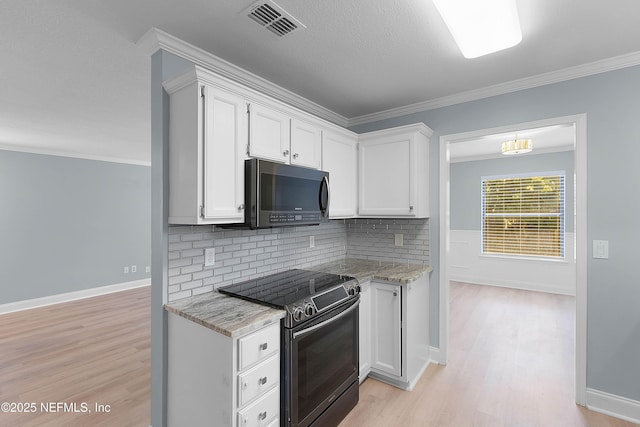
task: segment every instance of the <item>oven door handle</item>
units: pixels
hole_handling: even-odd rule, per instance
[[[314,331],[330,324],[336,321],[345,316],[357,308],[360,303],[359,299],[357,302],[347,309],[339,314],[339,315],[303,330],[293,333],[293,339],[303,336]]]

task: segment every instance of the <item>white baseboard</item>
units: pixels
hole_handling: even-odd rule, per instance
[[[440,348],[438,348],[430,346],[429,348],[430,362],[433,363],[442,365],[446,365],[446,361],[442,361],[441,358]]]
[[[586,395],[586,406],[588,409],[628,421],[633,423],[640,424],[640,402],[597,390],[587,388]]]
[[[450,281],[454,281],[479,285],[493,286],[531,291],[541,292],[564,295],[575,296],[575,292],[573,289],[569,290],[565,287],[555,286],[543,283],[514,280],[503,281],[499,279],[483,280],[473,276],[466,276],[452,272],[449,277]]]
[[[87,298],[106,294],[128,290],[151,285],[150,279],[143,279],[134,281],[104,286],[55,295],[3,304],[0,305],[0,315],[3,314],[41,307],[61,303]]]

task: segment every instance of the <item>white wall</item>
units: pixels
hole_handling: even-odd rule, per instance
[[[476,284],[489,285],[570,295],[575,295],[576,283],[576,269],[574,257],[574,233],[565,233],[565,260],[543,260],[528,258],[485,255],[481,254],[481,232],[474,230],[450,230],[450,270],[449,275],[451,280]]]

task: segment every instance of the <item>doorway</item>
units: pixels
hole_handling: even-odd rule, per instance
[[[451,151],[455,144],[460,144],[498,134],[513,134],[523,129],[535,129],[558,126],[571,126],[574,131],[574,145],[575,229],[575,303],[576,307],[575,332],[575,402],[584,406],[586,397],[586,273],[587,249],[586,202],[586,114],[543,120],[456,134],[440,136],[440,182],[439,186],[440,218],[440,273],[439,326],[440,362],[446,365],[448,358],[450,325],[449,318],[450,292],[449,288],[451,257],[451,210],[450,175]]]

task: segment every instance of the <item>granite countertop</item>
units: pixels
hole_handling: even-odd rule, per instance
[[[285,311],[241,299],[213,291],[207,293],[169,303],[164,306],[167,311],[178,315],[222,334],[233,338],[247,334],[275,322],[279,322],[285,315]]]
[[[432,267],[427,265],[364,260],[360,259],[346,258],[346,259],[327,263],[307,268],[307,269],[329,273],[349,275],[355,277],[362,282],[372,279],[397,283],[402,284],[408,284],[420,278],[423,274],[427,274],[432,271]]]
[[[222,334],[233,338],[248,334],[269,324],[276,322],[285,317],[286,312],[281,310],[212,291],[207,293],[179,300],[164,305],[167,311],[176,314]],[[304,269],[336,274],[342,274],[356,277],[361,283],[372,279],[402,284],[409,284],[422,276],[432,271],[432,267],[426,265],[375,261],[347,258],[346,259],[322,264]]]

